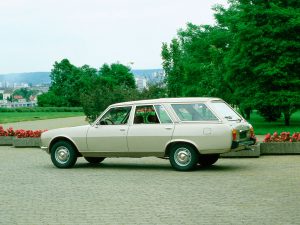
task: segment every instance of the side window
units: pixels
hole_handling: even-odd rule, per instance
[[[199,104],[172,104],[172,107],[181,121],[218,121],[218,119],[210,110],[206,105],[202,103],[197,103]]]
[[[100,120],[100,124],[103,125],[116,125],[127,124],[131,109],[131,107],[115,107],[117,108],[112,108],[107,112],[105,114]]]
[[[153,106],[152,105],[148,106],[150,105],[146,106],[137,106],[136,109],[134,117],[134,124],[154,124],[159,123],[159,120]]]
[[[167,113],[165,109],[162,105],[155,105],[155,110],[156,108],[157,115],[160,120],[161,123],[172,123],[172,121]]]

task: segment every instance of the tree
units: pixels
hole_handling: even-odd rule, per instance
[[[140,98],[143,99],[152,99],[163,98],[167,96],[167,91],[166,86],[164,82],[157,82],[159,83],[154,82],[153,83],[149,83],[147,88],[144,88],[140,94]]]
[[[181,81],[183,80],[183,74],[184,74],[182,62],[182,51],[178,39],[173,39],[169,47],[167,43],[163,43],[162,47],[162,51],[161,53],[163,61],[163,68],[165,72],[166,76],[165,80],[167,85],[168,96],[171,97],[179,97],[183,95],[182,90],[182,85]]]
[[[83,107],[84,111],[86,115],[89,119],[91,121],[95,120],[106,107],[114,103],[132,100],[140,98],[138,92],[136,88],[134,77],[129,68],[121,64],[114,64],[110,65],[104,64],[100,69],[98,73],[98,77],[93,81],[93,87],[90,91],[85,93],[81,95],[81,103]]]
[[[100,69],[99,71],[99,75],[104,82],[112,88],[116,87],[117,86],[121,86],[125,88],[132,88],[132,89],[136,88],[136,86],[134,76],[131,72],[129,67],[123,65],[118,63],[114,63],[109,66],[108,64],[104,64]]]
[[[227,83],[224,79],[224,68],[223,59],[228,50],[227,46],[230,42],[230,33],[225,29],[218,27],[205,25],[199,26],[189,23],[188,22],[186,29],[180,29],[178,32],[178,38],[172,40],[172,41],[169,47],[165,42],[162,47],[163,68],[164,68],[166,75],[166,82],[169,96],[217,96],[225,99],[226,100],[230,100],[232,91]]]
[[[300,39],[300,9],[299,11],[300,2],[295,0],[277,0],[273,1],[247,0],[232,0],[230,7],[226,9],[220,6],[216,7],[216,17],[219,26],[229,30],[233,35],[233,40],[230,47],[230,51],[225,56],[224,61],[226,68],[226,79],[234,93],[234,97],[238,104],[242,105],[246,108],[261,108],[265,111],[266,107],[279,109],[284,115],[286,125],[290,125],[290,115],[300,107]],[[270,112],[278,113],[278,110],[269,110],[264,116],[269,116]]]
[[[77,67],[71,64],[68,59],[64,59],[60,62],[55,62],[55,63],[50,75],[51,79],[51,85],[48,93],[39,96],[38,101],[39,106],[72,106],[81,106],[80,95],[88,92],[92,90],[95,81],[97,76],[97,70],[86,65],[81,67]]]

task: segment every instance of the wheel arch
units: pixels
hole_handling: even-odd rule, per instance
[[[168,143],[165,149],[165,155],[163,156],[168,157],[171,150],[174,145],[179,144],[184,144],[189,145],[195,149],[198,153],[199,154],[200,154],[198,146],[193,142],[192,141],[184,140],[173,140],[172,142]]]
[[[74,149],[77,153],[77,156],[82,156],[82,155],[78,150],[77,146],[76,145],[70,138],[62,136],[58,136],[58,137],[53,138],[50,143],[49,146],[49,152],[51,155],[51,150],[54,144],[60,141],[64,141],[70,143]]]

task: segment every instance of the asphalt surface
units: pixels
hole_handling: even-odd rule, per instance
[[[74,168],[70,169],[57,169],[52,165],[49,155],[36,148],[17,148],[0,146],[0,224],[147,224],[260,224],[283,225],[300,224],[300,156],[265,156],[258,158],[228,159],[221,159],[213,166],[209,168],[199,168],[192,172],[178,172],[173,170],[167,160],[159,159],[153,157],[137,159],[124,158],[106,159],[99,165],[92,165],[86,162],[83,158],[79,158]],[[31,123],[38,123],[27,129],[47,129],[42,124],[48,121]],[[50,124],[57,127],[62,125],[62,121],[52,120]]]

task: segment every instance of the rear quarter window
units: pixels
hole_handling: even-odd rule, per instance
[[[203,103],[194,103],[192,104],[173,104],[171,105],[176,114],[181,121],[218,121],[218,119],[207,106]]]

